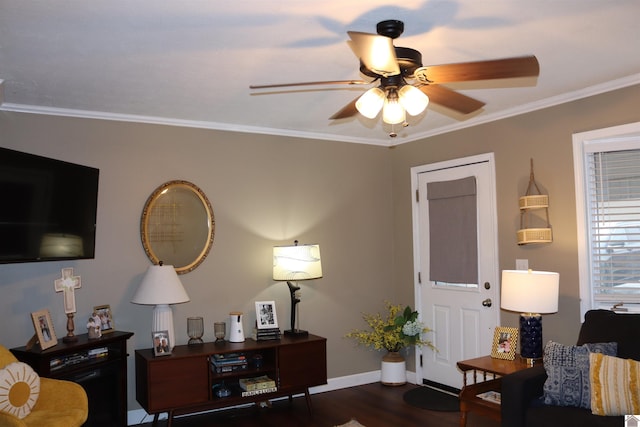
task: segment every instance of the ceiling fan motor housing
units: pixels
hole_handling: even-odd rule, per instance
[[[418,68],[422,67],[422,56],[420,52],[414,49],[403,47],[395,47],[395,52],[402,76],[410,78]]]
[[[399,37],[403,33],[404,29],[404,22],[397,20],[385,20],[377,24],[376,29],[378,34],[384,36],[394,39]]]

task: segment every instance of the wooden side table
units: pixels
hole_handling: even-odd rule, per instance
[[[466,427],[467,413],[471,411],[475,411],[479,414],[489,417],[497,421],[501,421],[501,409],[500,404],[478,397],[479,394],[490,391],[501,392],[501,376],[502,376],[532,367],[525,360],[517,355],[514,361],[493,358],[489,356],[484,356],[478,358],[461,361],[457,363],[458,368],[463,371],[463,387],[459,395],[460,405],[460,427]],[[470,373],[472,376],[473,383],[469,384],[467,378]]]

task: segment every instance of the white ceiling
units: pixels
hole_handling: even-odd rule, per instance
[[[397,144],[630,85],[640,83],[640,0],[407,0],[403,2],[376,0],[277,0],[178,0],[0,0],[0,87],[0,110],[33,112],[160,123],[384,145]],[[298,88],[276,91],[249,91],[250,84],[329,80],[359,79],[358,60],[347,45],[347,30],[375,33],[376,22],[395,18],[405,22],[405,32],[394,44],[420,50],[425,65],[490,59],[535,54],[541,67],[540,78],[448,86],[487,103],[482,111],[465,120],[433,104],[420,116],[409,119],[410,126],[399,130],[397,139],[388,138],[389,126],[360,116],[332,122],[327,118],[363,92],[367,87],[335,86]]]

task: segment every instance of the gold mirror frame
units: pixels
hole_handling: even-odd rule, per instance
[[[212,207],[204,192],[197,186],[191,182],[180,180],[175,180],[164,183],[153,192],[146,201],[142,214],[140,228],[142,243],[146,254],[153,263],[157,264],[161,261],[167,265],[173,265],[178,275],[190,272],[203,262],[212,247],[215,233],[215,221]]]

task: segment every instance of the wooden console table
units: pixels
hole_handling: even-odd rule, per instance
[[[482,415],[487,416],[497,421],[501,421],[501,408],[500,404],[478,397],[479,394],[490,391],[501,392],[501,381],[500,377],[512,373],[532,367],[525,360],[518,356],[513,361],[493,358],[489,356],[484,356],[477,358],[458,362],[457,365],[463,372],[463,387],[459,395],[460,405],[460,427],[466,427],[467,413],[470,411],[474,411]],[[467,384],[467,373],[473,375],[473,384]],[[478,375],[482,376],[478,380]]]
[[[263,401],[285,396],[292,398],[294,394],[304,393],[309,410],[311,411],[311,401],[309,393],[309,387],[327,384],[326,345],[326,338],[310,335],[298,338],[283,336],[280,340],[256,341],[249,339],[241,343],[210,343],[176,346],[169,355],[155,357],[152,349],[135,350],[136,378],[136,399],[149,414],[154,414],[154,425],[157,424],[159,413],[168,412],[168,426],[171,426],[174,415],[185,414],[201,411]],[[265,375],[275,381],[277,390],[251,396],[242,396],[242,391],[238,383],[241,378],[251,378]],[[214,355],[229,355],[233,353],[244,355],[249,363],[247,369],[235,370],[231,372],[216,373],[210,362]],[[222,383],[233,392],[230,396],[217,397],[213,389]],[[261,356],[262,363],[258,368],[251,362],[256,355]]]
[[[134,334],[130,332],[114,331],[96,339],[89,340],[87,334],[77,335],[78,341],[71,343],[65,343],[60,340],[56,346],[43,350],[36,346],[29,350],[22,346],[11,350],[18,360],[28,364],[41,376],[72,381],[81,385],[87,393],[89,404],[89,415],[85,426],[96,427],[127,426],[127,358],[126,341]]]

